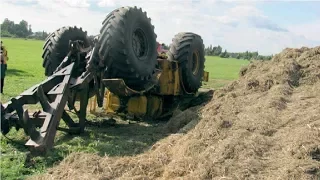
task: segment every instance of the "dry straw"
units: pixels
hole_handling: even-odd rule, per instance
[[[157,142],[151,150],[139,155],[131,157],[100,157],[95,155],[80,153],[72,154],[57,166],[49,170],[47,174],[32,178],[41,179],[171,179],[317,179],[320,175],[320,53],[320,47],[313,48],[287,49],[276,55],[270,62],[254,62],[241,70],[239,79],[220,90],[216,91],[212,100],[203,107],[178,113],[168,123],[168,131],[175,133]],[[196,120],[189,119],[190,123],[186,121],[185,117],[191,117]],[[185,125],[190,126],[179,131]]]

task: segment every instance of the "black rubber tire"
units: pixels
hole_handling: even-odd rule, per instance
[[[116,9],[107,15],[102,24],[103,26],[100,31],[99,43],[100,45],[99,54],[106,64],[107,68],[106,78],[122,78],[128,86],[134,89],[139,89],[151,76],[155,69],[157,62],[157,50],[156,35],[154,32],[154,27],[151,23],[151,19],[147,17],[146,12],[143,12],[141,8],[139,9],[136,7],[123,7]],[[144,52],[140,58],[136,54],[137,47],[141,49],[140,53],[144,51]],[[138,28],[140,37],[133,36]],[[139,41],[140,46],[136,45]]]
[[[91,45],[87,36],[87,32],[82,30],[82,28],[77,28],[76,26],[72,27],[66,26],[68,27],[63,27],[50,34],[46,39],[45,43],[43,47],[43,52],[42,56],[43,60],[43,66],[45,69],[45,75],[48,76],[52,75],[53,73],[59,65],[67,55],[69,51],[69,40],[80,40],[84,41],[85,47],[89,47]]]
[[[201,87],[202,83],[202,79],[204,71],[205,55],[204,50],[204,46],[202,38],[198,35],[194,33],[188,32],[182,32],[175,35],[170,46],[168,53],[168,60],[176,60],[179,62],[179,66],[181,70],[182,81],[186,91],[189,93],[195,93]],[[198,54],[195,69],[193,69],[194,56],[194,52]]]

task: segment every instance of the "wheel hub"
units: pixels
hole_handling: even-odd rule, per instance
[[[199,56],[200,58],[199,53],[198,51],[194,51],[192,57],[192,73],[195,75],[197,75],[199,70],[199,63],[200,61]]]
[[[133,50],[136,56],[139,58],[146,56],[148,48],[147,39],[142,29],[136,29],[133,34],[133,40],[132,42]]]

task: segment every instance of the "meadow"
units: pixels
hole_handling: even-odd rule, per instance
[[[27,139],[24,135],[22,130],[16,131],[13,128],[7,137],[13,139],[14,142],[1,135],[1,160],[0,165],[2,179],[23,179],[25,176],[37,173],[42,173],[47,168],[57,163],[70,153],[79,151],[84,152],[98,153],[100,155],[106,154],[110,156],[115,156],[132,155],[143,152],[143,150],[149,147],[157,141],[165,136],[157,125],[150,126],[139,123],[140,124],[123,124],[117,127],[104,128],[98,127],[88,127],[83,136],[73,136],[67,135],[58,131],[54,148],[47,157],[34,157],[30,159],[28,155],[28,151],[23,145]],[[4,103],[36,84],[45,79],[41,56],[42,52],[43,41],[18,39],[11,39],[3,38],[2,40],[8,51],[9,59],[4,89],[4,93],[1,97],[1,102]],[[206,57],[205,70],[210,72],[210,81],[204,85],[204,87],[219,88],[232,81],[238,77],[238,73],[241,67],[247,65],[250,61],[227,58],[211,57]],[[89,118],[95,118],[95,117],[89,114]],[[152,133],[152,138],[149,137]]]

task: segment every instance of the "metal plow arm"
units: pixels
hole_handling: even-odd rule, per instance
[[[96,73],[92,73],[85,67],[80,67],[78,62],[82,61],[91,62],[93,56],[87,56],[89,60],[77,58],[70,58],[69,63],[63,61],[55,73],[42,82],[32,87],[11,100],[7,103],[1,105],[1,131],[3,135],[6,135],[13,126],[17,129],[23,128],[25,132],[30,138],[25,145],[30,148],[31,152],[46,152],[47,150],[52,148],[57,130],[62,130],[71,133],[80,133],[84,131],[86,112],[89,96],[89,85],[94,79],[98,79]],[[42,107],[43,111],[29,113],[28,109],[24,109],[23,105],[30,104],[36,104],[39,103]],[[75,123],[65,110],[66,104],[69,108],[69,110],[74,110],[79,119],[79,123]],[[68,129],[58,127],[59,125],[60,119],[63,119],[68,127]],[[72,53],[78,57],[79,53],[87,53],[86,50],[72,50]],[[80,109],[77,111],[74,105],[76,100],[80,100]],[[79,72],[79,69],[83,69],[83,72]],[[74,44],[78,42],[70,42]],[[100,82],[93,82],[96,84]]]
[[[71,76],[70,76],[74,66],[74,62],[70,65],[51,76],[43,82],[29,89],[7,103],[2,106],[1,130],[4,135],[8,133],[11,127],[15,126],[18,129],[23,128],[25,132],[30,138],[26,145],[33,148],[42,149],[51,148],[52,146],[57,127],[61,118],[64,114],[64,108],[68,99]],[[28,109],[24,110],[23,105],[28,104],[37,104],[39,101],[43,109],[43,113],[39,111],[31,114],[28,113]],[[35,128],[40,127],[39,131]]]

